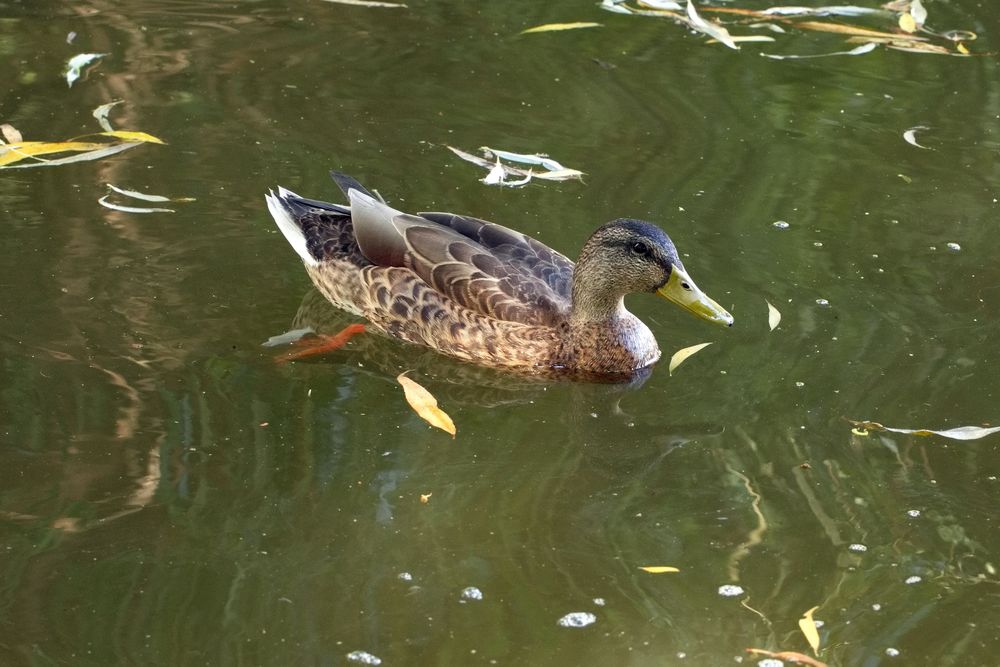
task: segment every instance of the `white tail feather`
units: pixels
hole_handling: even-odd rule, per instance
[[[312,256],[308,249],[305,237],[301,229],[281,202],[280,198],[292,193],[279,186],[279,196],[270,191],[265,197],[268,208],[279,229],[292,247],[305,263],[311,266],[319,265],[319,261]]]

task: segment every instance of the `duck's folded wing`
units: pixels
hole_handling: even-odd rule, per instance
[[[497,225],[459,216],[451,216],[453,225],[440,221],[441,216],[452,214],[407,215],[353,189],[349,192],[355,234],[365,256],[375,264],[385,266],[403,266],[410,269],[442,295],[460,305],[487,316],[506,321],[539,325],[554,325],[563,319],[569,311],[570,303],[568,287],[573,265],[569,260],[522,235]],[[475,235],[463,233],[467,229],[475,230]]]

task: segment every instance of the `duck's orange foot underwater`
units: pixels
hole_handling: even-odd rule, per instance
[[[356,323],[347,326],[339,332],[333,335],[322,335],[304,340],[296,341],[293,345],[297,349],[277,357],[275,361],[280,364],[316,355],[328,353],[342,348],[352,337],[365,331],[365,324]]]

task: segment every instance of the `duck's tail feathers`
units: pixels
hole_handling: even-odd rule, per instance
[[[346,196],[350,197],[350,190],[356,190],[374,199],[378,199],[384,203],[386,202],[379,196],[370,192],[354,178],[346,174],[332,170],[330,170],[330,176]]]
[[[320,263],[309,251],[306,238],[293,213],[300,205],[301,198],[279,186],[277,194],[270,190],[265,197],[268,208],[279,229],[292,247],[307,265],[315,266]]]

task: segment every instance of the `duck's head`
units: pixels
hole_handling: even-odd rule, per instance
[[[672,241],[659,227],[647,222],[631,219],[617,219],[598,228],[584,246],[574,272],[573,291],[574,317],[597,320],[612,316],[622,305],[622,299],[627,294],[635,292],[654,293],[680,306],[700,318],[722,325],[731,326],[735,318],[715,301],[702,292],[686,272]]]

